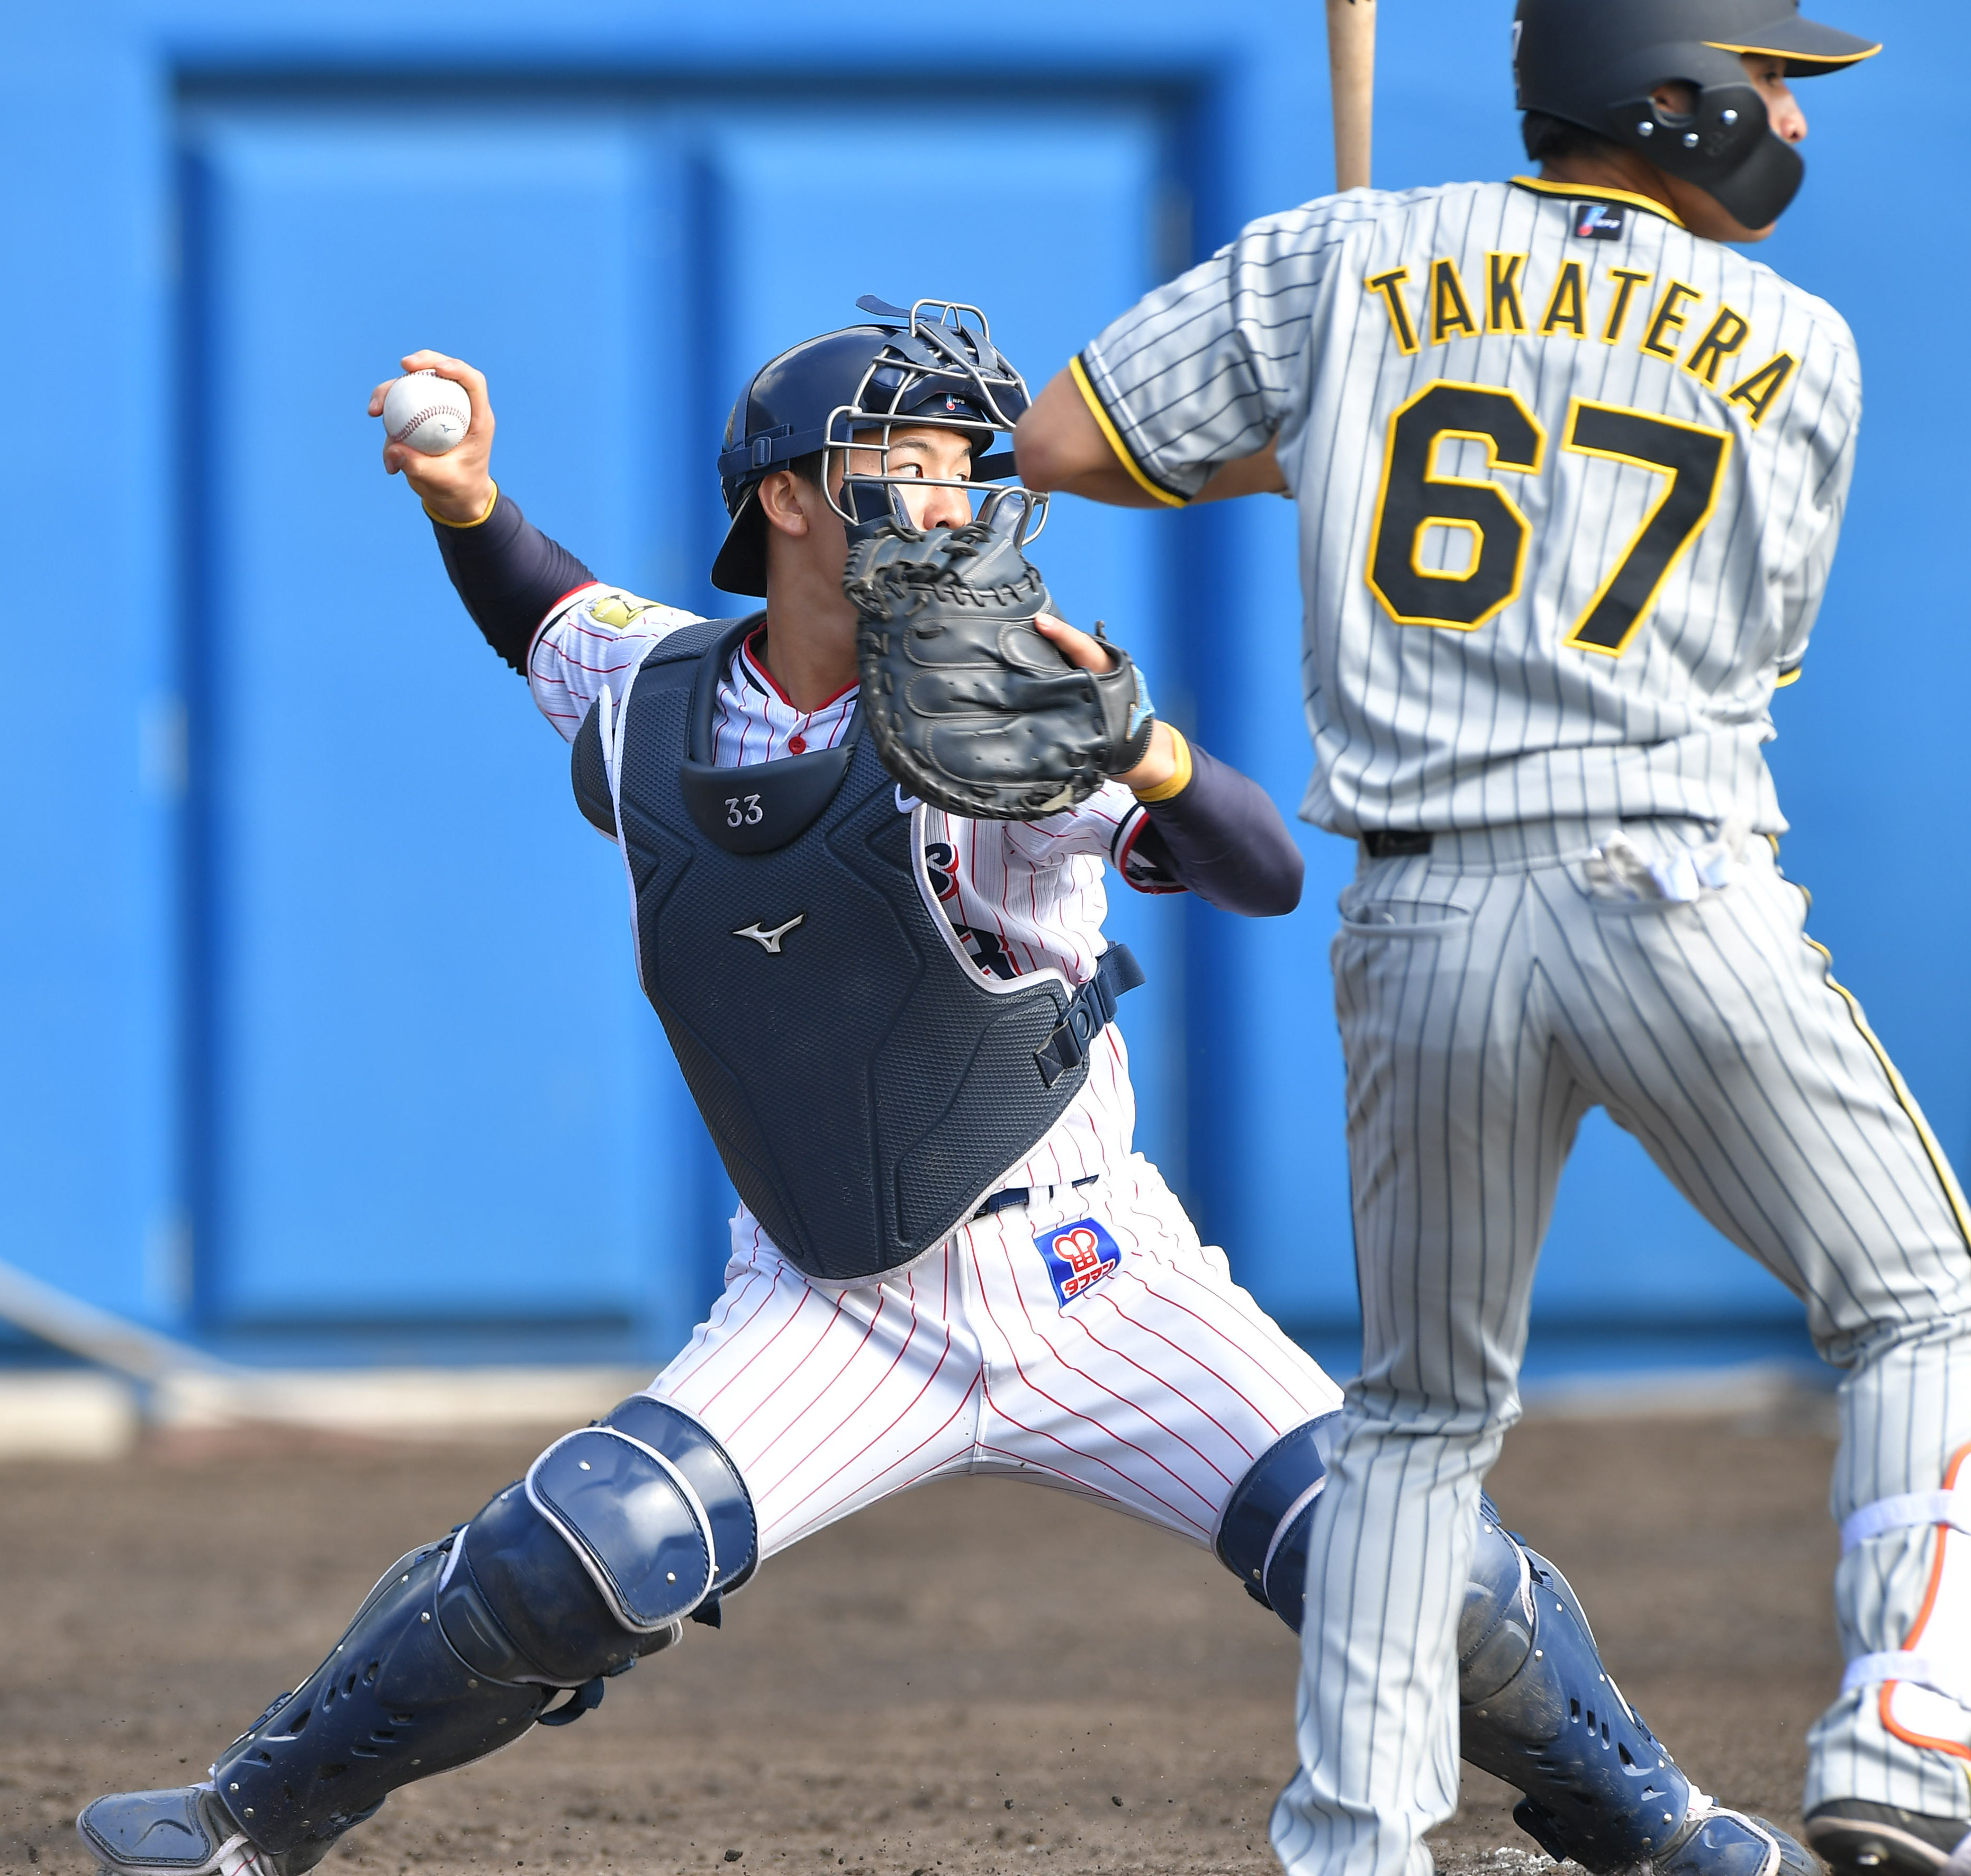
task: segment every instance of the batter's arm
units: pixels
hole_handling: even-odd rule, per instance
[[[1047,385],[1016,426],[1015,448],[1021,478],[1027,487],[1041,491],[1064,491],[1113,505],[1148,508],[1171,505],[1168,498],[1150,491],[1130,468],[1070,370],[1063,370]],[[1259,493],[1286,494],[1288,487],[1278,464],[1275,440],[1269,439],[1264,449],[1218,466],[1189,505]]]

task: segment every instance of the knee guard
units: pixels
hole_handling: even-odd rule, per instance
[[[1605,1672],[1585,1615],[1569,1585],[1553,1566],[1503,1530],[1489,1499],[1482,1501],[1478,1542],[1458,1633],[1463,1757],[1511,1783],[1525,1795],[1513,1817],[1551,1855],[1600,1873],[1662,1858],[1692,1810],[1691,1786]]]
[[[673,1407],[640,1395],[546,1450],[522,1481],[502,1492],[451,1538],[402,1558],[374,1589],[326,1662],[223,1752],[213,1770],[219,1799],[256,1847],[277,1855],[322,1846],[373,1812],[391,1790],[497,1750],[538,1722],[565,1723],[600,1703],[604,1680],[680,1639],[684,1618],[716,1609],[716,1598],[748,1579],[757,1563],[757,1533],[750,1498],[732,1461],[708,1431]],[[558,1689],[571,1697],[551,1709]]]
[[[1214,1548],[1220,1560],[1243,1582],[1249,1596],[1279,1615],[1298,1634],[1303,1622],[1308,1561],[1307,1533],[1326,1471],[1317,1443],[1331,1414],[1307,1422],[1288,1432],[1263,1453],[1235,1487],[1220,1518]]]

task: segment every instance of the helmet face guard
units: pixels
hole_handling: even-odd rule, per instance
[[[1518,0],[1513,48],[1518,108],[1572,123],[1641,154],[1653,165],[1709,193],[1741,227],[1756,231],[1771,226],[1798,193],[1806,168],[1798,154],[1774,132],[1763,99],[1747,77],[1744,55],[1779,58],[1790,77],[1806,77],[1843,69],[1881,49],[1876,44],[1800,16],[1797,0]],[[1670,83],[1689,86],[1696,101],[1687,116],[1663,111],[1652,94]]]
[[[911,518],[905,492],[912,488],[948,487],[975,495],[979,486],[1015,475],[1017,468],[1010,449],[993,452],[995,440],[1008,439],[1031,401],[1025,381],[992,343],[989,321],[981,308],[963,303],[920,299],[908,310],[908,327],[877,352],[852,398],[829,413],[823,489],[832,507],[851,526],[891,523],[915,538],[921,533]],[[898,432],[927,429],[956,431],[972,444],[971,475],[963,478],[893,473],[890,459]],[[974,518],[1014,532],[1022,545],[1044,526],[1047,498],[1023,489],[992,488]]]
[[[733,592],[764,595],[766,588],[766,524],[757,491],[764,476],[774,470],[819,453],[823,490],[830,505],[852,527],[892,523],[914,537],[921,532],[910,517],[908,489],[954,488],[977,498],[982,484],[996,484],[1017,474],[1011,449],[993,450],[995,439],[1008,438],[1030,400],[1025,381],[993,345],[986,315],[977,306],[939,300],[920,300],[907,310],[866,295],[856,303],[873,322],[807,340],[760,368],[735,404],[718,463],[727,512],[733,518],[712,574],[714,585]],[[928,478],[891,462],[901,432],[941,429],[964,435],[973,448],[969,478]],[[1018,488],[989,487],[974,504],[974,519],[1013,533],[1022,545],[1041,530],[1047,498]]]

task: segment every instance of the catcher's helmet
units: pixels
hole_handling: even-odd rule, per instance
[[[1015,472],[1012,452],[986,454],[995,433],[1009,433],[1030,400],[1024,380],[994,347],[983,313],[962,303],[920,300],[908,312],[866,295],[856,303],[873,321],[812,338],[781,354],[757,371],[732,406],[718,465],[731,526],[712,571],[712,584],[727,592],[758,595],[766,592],[765,522],[755,494],[767,473],[821,450],[845,449],[855,437],[858,452],[873,451],[880,465],[876,473],[853,478],[886,507],[889,428],[899,423],[959,429],[973,440],[972,483],[989,481]],[[828,498],[847,520],[858,519],[856,487],[845,487],[842,500]]]
[[[1747,77],[1741,54],[1767,54],[1784,60],[1789,77],[1813,77],[1845,67],[1879,51],[1879,45],[1800,17],[1797,0],[1517,0],[1513,54],[1518,109],[1562,119],[1637,151],[1657,167],[1706,191],[1741,225],[1756,230],[1772,224],[1794,197],[1805,172],[1801,158],[1771,131],[1764,103]],[[1673,116],[1653,103],[1652,92],[1673,80],[1690,84],[1698,97],[1689,117]]]

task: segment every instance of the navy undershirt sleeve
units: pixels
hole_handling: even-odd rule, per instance
[[[502,492],[486,520],[464,528],[433,520],[433,527],[447,571],[464,606],[493,649],[515,670],[524,676],[531,643],[544,617],[558,599],[595,577],[588,567],[526,520],[519,507]]]
[[[1278,916],[1292,912],[1299,902],[1305,874],[1302,856],[1275,804],[1259,785],[1193,742],[1193,778],[1181,792],[1168,801],[1145,804],[1148,824],[1137,838],[1135,850],[1199,897],[1223,910],[1251,917]]]
[[[1168,802],[1146,805],[1147,824],[1137,837],[1132,856],[1221,909],[1249,916],[1280,915],[1298,904],[1304,871],[1301,855],[1274,803],[1259,785],[1192,743],[1193,777],[1184,791]],[[515,670],[524,675],[528,653],[541,622],[558,599],[595,578],[588,567],[527,520],[517,504],[501,492],[488,518],[474,527],[458,527],[433,520],[445,568],[464,606],[493,649]]]

